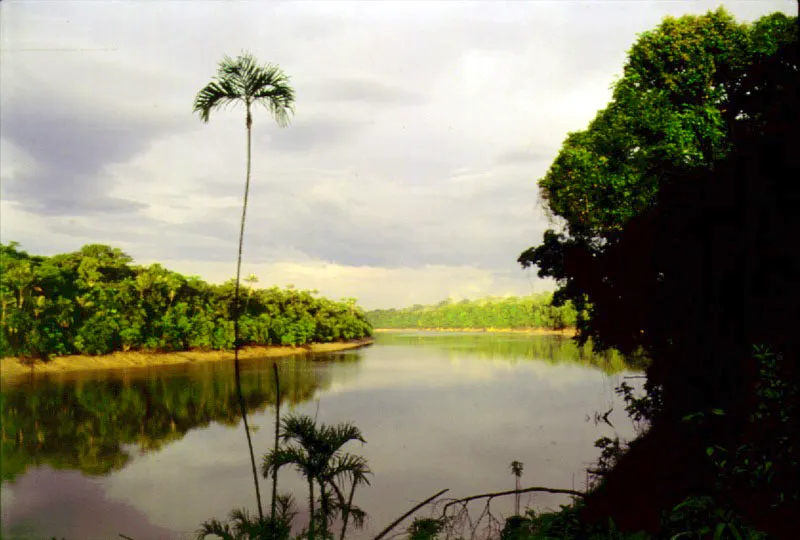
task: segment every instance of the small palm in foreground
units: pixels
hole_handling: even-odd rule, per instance
[[[288,540],[291,536],[291,525],[295,515],[293,498],[289,495],[281,495],[277,501],[278,510],[275,519],[270,518],[262,519],[251,517],[246,510],[232,510],[228,522],[222,522],[216,519],[212,519],[203,523],[197,535],[198,540],[203,540],[211,536],[219,537],[224,540]]]
[[[357,526],[364,523],[364,513],[352,504],[355,489],[357,485],[368,484],[369,469],[364,458],[340,451],[350,441],[366,442],[358,428],[351,423],[343,423],[333,426],[322,424],[318,426],[310,417],[303,415],[289,415],[281,421],[280,436],[285,445],[265,455],[262,467],[264,475],[276,474],[281,467],[291,465],[303,475],[309,486],[309,538],[313,538],[318,532],[323,537],[329,536],[328,525],[335,513],[340,511],[343,519],[342,539],[345,533],[348,520],[352,517]],[[348,498],[344,494],[344,483],[349,480],[351,488]],[[316,486],[320,494],[315,495]],[[319,501],[319,509],[314,507]]]
[[[211,112],[238,103],[244,104],[246,115],[247,152],[246,167],[246,177],[238,245],[238,251],[234,302],[235,306],[234,319],[234,361],[236,384],[249,450],[258,506],[259,518],[263,520],[263,515],[254,454],[241,390],[238,353],[241,342],[239,332],[239,319],[241,311],[240,294],[240,285],[243,239],[249,192],[251,169],[252,107],[257,104],[265,106],[278,124],[283,127],[288,126],[290,116],[294,111],[295,92],[288,83],[288,78],[279,67],[272,65],[259,65],[251,54],[245,53],[233,59],[226,56],[220,63],[216,77],[198,93],[195,99],[193,112],[197,112],[204,123],[209,121]]]

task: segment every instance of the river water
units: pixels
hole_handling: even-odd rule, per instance
[[[444,488],[450,498],[515,488],[509,465],[514,459],[524,464],[521,484],[583,490],[587,481],[585,469],[600,455],[593,442],[602,436],[633,437],[634,429],[613,389],[633,373],[616,354],[592,355],[562,337],[480,333],[421,333],[379,334],[374,345],[356,351],[279,360],[283,411],[313,415],[322,423],[353,422],[361,429],[368,444],[351,443],[344,449],[366,458],[373,473],[370,484],[356,493],[355,501],[369,516],[365,529],[347,537],[369,538],[416,503]],[[116,539],[120,533],[136,540],[192,538],[202,522],[212,517],[223,518],[234,508],[256,509],[248,451],[239,417],[231,361],[124,371],[71,374],[5,382],[2,394],[2,538]],[[271,359],[244,361],[242,378],[256,454],[260,457],[273,446],[275,388]],[[298,524],[306,521],[307,484],[288,468],[280,474],[280,492],[291,492],[297,500]],[[523,494],[521,505],[537,509],[556,508],[570,500],[564,495]],[[513,496],[492,501],[491,512],[498,517],[513,513]],[[260,479],[265,508],[269,507],[271,481]],[[613,408],[607,425],[595,416]]]

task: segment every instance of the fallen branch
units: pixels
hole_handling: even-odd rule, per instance
[[[583,498],[585,494],[574,490],[540,487],[530,487],[524,489],[490,493],[475,495],[450,501],[442,509],[441,518],[445,517],[448,508],[454,505],[461,504],[466,505],[466,503],[476,500],[486,498],[492,499],[492,498],[520,493],[537,492],[544,492],[558,494],[566,494]]]
[[[448,489],[444,489],[418,504],[412,508],[393,522],[376,536],[372,540],[379,540],[385,536],[389,532],[401,522],[419,509],[448,491]]]

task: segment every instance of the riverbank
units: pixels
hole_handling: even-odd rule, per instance
[[[538,328],[496,328],[492,327],[484,328],[447,328],[439,327],[437,328],[375,328],[374,332],[386,333],[397,332],[416,332],[420,331],[431,332],[453,332],[476,333],[512,333],[538,335],[558,335],[568,337],[574,337],[578,331],[574,328],[569,328],[561,330]]]
[[[115,369],[137,368],[230,360],[234,357],[232,351],[211,351],[191,350],[186,351],[159,353],[147,353],[138,351],[118,352],[100,356],[73,355],[56,357],[46,362],[37,360],[32,363],[28,360],[10,357],[0,359],[0,378],[4,379],[22,375]],[[346,342],[328,343],[316,343],[306,347],[271,346],[267,347],[245,347],[240,350],[239,357],[243,359],[274,357],[282,357],[296,355],[335,352],[360,348],[371,344],[375,341],[370,338]]]

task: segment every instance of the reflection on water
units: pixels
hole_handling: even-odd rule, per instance
[[[523,483],[581,489],[585,467],[598,456],[592,442],[602,435],[613,435],[610,427],[586,421],[587,416],[615,405],[610,419],[624,437],[633,431],[613,393],[626,365],[614,355],[596,357],[560,337],[492,334],[380,334],[374,347],[312,359],[296,357],[280,360],[281,389],[286,407],[330,423],[353,421],[370,443],[353,451],[366,457],[375,473],[371,487],[363,489],[355,502],[371,515],[363,537],[369,537],[414,503],[445,487],[454,496],[514,488],[508,465],[513,459],[526,463]],[[211,517],[224,517],[231,508],[254,505],[246,444],[241,433],[231,363],[220,363],[20,381],[3,387],[2,410],[3,537],[105,538],[129,531],[150,531],[148,537],[189,538],[200,523]],[[275,391],[270,360],[243,362],[242,387],[255,431],[252,441],[259,457],[272,446]],[[289,470],[281,475],[281,491],[293,492],[301,501],[307,486]],[[522,500],[535,505],[556,505],[564,500],[554,496],[539,495]],[[71,513],[63,510],[84,505],[109,508],[109,512]],[[268,482],[263,480],[262,493],[269,493]]]
[[[213,422],[233,426],[241,421],[231,363],[205,364],[189,368],[80,375],[65,379],[34,379],[26,383],[19,381],[5,387],[0,398],[0,417],[2,421],[2,481],[12,480],[33,465],[46,465],[58,469],[75,469],[90,475],[102,475],[121,468],[130,461],[132,448],[141,453],[160,450],[166,445],[181,439],[189,431]],[[280,362],[282,402],[292,405],[310,400],[317,389],[330,385],[330,373],[315,372],[309,359],[293,357]],[[275,383],[272,369],[260,369],[265,363],[243,362],[242,388],[247,410],[257,411],[275,403]]]
[[[533,336],[522,333],[475,333],[439,332],[397,333],[390,332],[381,335],[381,344],[433,347],[444,349],[451,352],[450,357],[455,359],[459,352],[465,352],[485,358],[513,362],[537,360],[553,364],[572,363],[595,367],[609,374],[619,373],[643,365],[643,359],[636,359],[634,366],[620,354],[613,350],[597,353],[592,352],[590,343],[580,348],[573,340],[555,335],[545,335]]]

